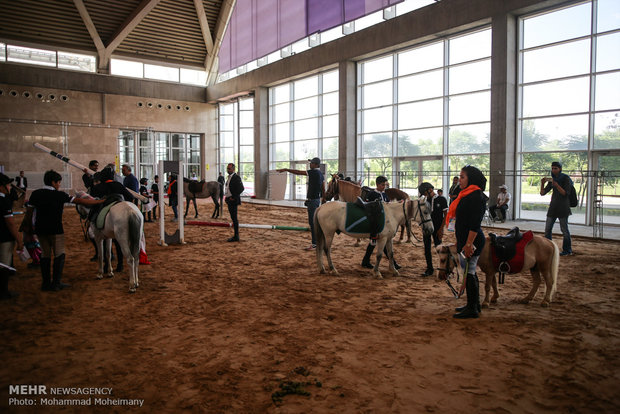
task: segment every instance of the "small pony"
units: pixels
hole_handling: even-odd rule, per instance
[[[541,236],[534,235],[532,240],[525,246],[523,269],[530,269],[533,281],[532,290],[519,302],[527,304],[534,298],[541,282],[541,274],[545,281],[546,291],[541,306],[545,307],[549,306],[556,291],[559,262],[559,249],[555,243]],[[490,237],[487,236],[484,247],[477,264],[486,275],[485,284],[485,297],[481,307],[488,308],[490,303],[496,303],[499,296],[497,284],[496,269],[492,257]],[[447,281],[449,276],[453,273],[454,269],[458,272],[459,264],[458,253],[454,244],[437,246],[436,250],[440,260],[438,279]],[[494,292],[493,297],[489,300],[491,286]]]
[[[400,225],[406,225],[409,234],[411,230],[411,220],[421,225],[425,234],[432,234],[433,227],[425,197],[418,199],[383,204],[385,216],[385,224],[382,232],[378,234],[376,261],[373,271],[375,276],[381,280],[382,276],[378,269],[383,253],[384,247],[387,246],[390,270],[394,276],[398,276],[398,271],[394,268],[392,244],[392,240]],[[316,252],[318,269],[320,273],[326,273],[321,256],[326,253],[329,268],[332,274],[337,275],[338,273],[331,260],[331,247],[335,232],[341,232],[351,237],[369,237],[369,234],[347,233],[346,228],[347,203],[336,201],[321,205],[316,211],[314,218],[314,226],[317,243]]]

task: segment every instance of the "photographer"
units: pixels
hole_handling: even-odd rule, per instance
[[[552,174],[552,178],[543,177],[541,181],[540,196],[546,195],[549,191],[553,190],[550,204],[548,209],[545,227],[545,237],[552,240],[552,230],[556,220],[559,219],[561,231],[563,235],[563,244],[560,256],[572,255],[571,238],[568,226],[568,217],[572,214],[570,208],[568,195],[572,185],[572,180],[566,174],[562,173],[562,164],[559,162],[552,162],[551,166]]]

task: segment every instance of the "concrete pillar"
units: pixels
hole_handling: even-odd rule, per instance
[[[516,52],[517,42],[517,18],[510,14],[502,14],[492,17],[492,55],[491,82],[491,123],[490,146],[490,175],[488,183],[490,198],[489,205],[495,204],[500,184],[507,184],[509,192],[514,196],[511,205],[514,218],[515,193],[516,185],[519,178],[515,176],[516,132],[516,100],[517,56]]]
[[[259,87],[255,89],[254,102],[254,154],[255,176],[255,193],[257,198],[265,199],[267,196],[269,164],[269,98],[268,100],[269,89],[265,87]]]
[[[357,129],[356,110],[356,66],[355,62],[349,61],[343,61],[339,63],[339,153],[338,157],[339,165],[339,171],[354,178],[358,176],[356,162],[357,155],[356,134]]]

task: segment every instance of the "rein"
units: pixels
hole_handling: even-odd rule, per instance
[[[463,289],[457,291],[453,286],[450,281],[450,277],[456,272],[457,282],[458,282],[460,278],[459,269],[459,264],[456,257],[452,254],[451,248],[447,247],[448,251],[447,253],[446,268],[438,268],[438,270],[443,271],[446,275],[445,281],[451,291],[453,295],[457,300],[463,294]],[[453,267],[449,266],[453,263]],[[463,282],[463,286],[465,285]]]
[[[415,201],[417,201],[417,208],[411,220],[416,220],[417,217],[420,216],[420,221],[418,224],[419,227],[422,227],[425,223],[433,221],[430,218],[425,220],[421,209],[421,202],[419,198]],[[405,217],[407,233],[410,242],[413,246],[417,246],[411,240],[411,235],[418,242],[422,242],[417,237],[415,233],[411,229],[411,222],[407,219],[407,215],[405,209],[406,200],[403,204],[403,212]],[[409,200],[412,202],[414,200]]]

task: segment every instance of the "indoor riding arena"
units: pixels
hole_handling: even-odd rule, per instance
[[[10,413],[471,413],[610,413],[619,411],[620,365],[620,288],[614,284],[620,257],[620,7],[617,0],[345,0],[340,2],[255,0],[29,0],[0,2],[0,200],[4,212],[0,227],[1,327],[0,411]],[[478,292],[463,277],[472,241],[462,239],[465,221],[475,221],[487,238],[477,266]],[[378,215],[353,203],[372,190],[404,198],[381,203]],[[100,271],[98,241],[105,247],[113,238],[111,268]],[[486,205],[474,214],[462,213],[473,190]],[[372,232],[378,233],[368,269],[365,256]],[[472,166],[484,176],[484,186],[473,185]],[[484,294],[493,277],[500,296]],[[492,240],[519,228],[516,239]],[[548,244],[553,253],[543,256],[536,243]],[[137,201],[113,201],[115,193]],[[435,248],[430,232],[441,231]],[[570,213],[557,213],[561,201]]]

